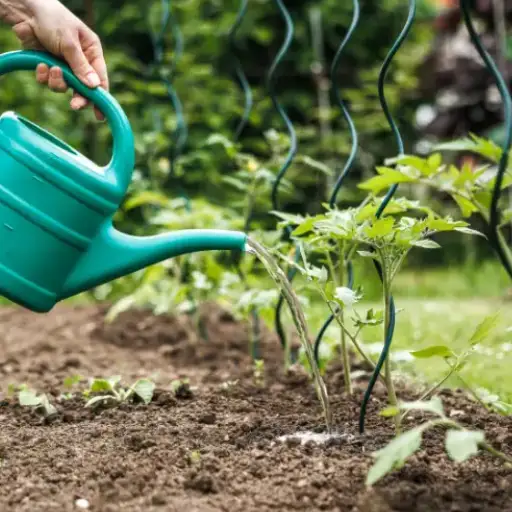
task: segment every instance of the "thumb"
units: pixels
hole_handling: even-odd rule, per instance
[[[80,43],[72,39],[70,39],[64,43],[62,49],[62,55],[76,76],[85,84],[90,87],[94,88],[99,86],[101,82],[99,77],[90,64],[82,50]]]
[[[29,22],[22,22],[13,26],[12,28],[17,37],[22,44],[23,48],[28,49],[43,49],[39,42],[34,32],[32,27]]]

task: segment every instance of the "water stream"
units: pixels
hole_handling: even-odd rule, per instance
[[[306,354],[313,376],[316,390],[322,405],[328,433],[332,433],[332,415],[327,390],[315,360],[313,347],[309,339],[306,320],[299,301],[288,280],[285,274],[271,255],[263,246],[248,237],[246,244],[245,251],[258,257],[276,284],[281,290],[290,310],[295,325]]]

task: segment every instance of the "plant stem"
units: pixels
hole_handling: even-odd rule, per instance
[[[456,366],[450,366],[450,371],[439,381],[422,394],[418,399],[419,402],[423,401],[427,399],[443,385],[453,374],[455,370]],[[400,420],[403,422],[407,416],[410,411],[405,411],[402,415]]]
[[[333,314],[336,320],[347,336],[353,344],[356,349],[361,356],[368,364],[372,369],[375,369],[375,363],[371,359],[364,351],[357,340],[358,339],[354,336],[347,330],[342,321],[339,317],[339,311],[334,310],[334,308],[328,303],[332,314]],[[385,385],[385,379],[381,374],[379,377]]]
[[[346,340],[345,328],[341,328],[340,333],[340,337],[342,360],[344,372],[344,383],[345,391],[349,396],[353,392],[352,388],[351,369],[348,347]],[[339,267],[339,282],[344,284],[345,275],[344,246],[343,242],[339,242],[339,256],[340,260]],[[341,322],[344,326],[344,308],[341,308],[339,313]]]
[[[462,378],[460,374],[457,374],[457,377],[462,384],[463,386],[469,393],[482,407],[488,411],[491,409],[481,400],[481,399],[472,388],[465,380],[466,379]]]
[[[344,326],[344,308],[339,308],[337,317],[339,314],[340,334],[340,344],[344,374],[344,388],[346,393],[350,395],[352,394],[352,386],[351,377],[350,362],[346,340],[346,334]],[[340,260],[339,267],[339,275],[337,272],[329,250],[325,252],[328,267],[333,281],[336,287],[343,285],[344,279],[344,265],[343,256],[344,250],[343,245],[340,241],[339,248],[339,256]]]
[[[479,446],[486,451],[492,455],[496,456],[504,461],[509,464],[512,464],[512,457],[511,457],[496,449],[490,445],[486,442],[482,442]]]
[[[384,340],[386,340],[388,331],[390,326],[391,289],[385,269],[383,267],[383,287],[384,309],[385,318],[384,325]],[[385,362],[385,380],[388,393],[388,401],[390,406],[397,407],[398,402],[392,376],[390,357],[389,352]],[[401,426],[401,417],[397,414],[394,419],[396,434],[400,434]]]

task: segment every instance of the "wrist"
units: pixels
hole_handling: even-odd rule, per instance
[[[25,21],[33,17],[36,9],[41,0],[0,0],[0,19],[9,24],[14,25]]]

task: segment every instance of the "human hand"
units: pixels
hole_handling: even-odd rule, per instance
[[[88,86],[93,88],[99,86],[107,90],[109,86],[107,70],[100,39],[93,31],[62,4],[57,0],[9,0],[24,3],[24,14],[19,21],[13,23],[13,29],[25,49],[45,50],[65,60],[79,79]],[[56,67],[49,68],[46,64],[40,64],[36,71],[36,76],[39,83],[46,84],[53,90],[61,93],[66,92],[68,88],[60,68]],[[70,107],[75,110],[83,110],[88,104],[88,100],[74,92]],[[104,120],[103,115],[95,107],[95,112],[97,120]]]

